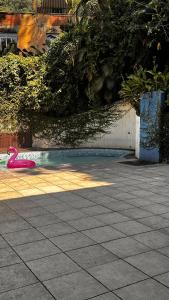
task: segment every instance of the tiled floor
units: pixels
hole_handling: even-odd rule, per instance
[[[169,300],[169,294],[169,165],[142,165],[126,164],[113,161],[111,165],[105,162],[100,164],[76,166],[65,166],[61,169],[43,169],[11,171],[0,171],[0,300],[106,300]]]

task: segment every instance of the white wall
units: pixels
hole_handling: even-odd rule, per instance
[[[128,113],[124,114],[123,118],[116,122],[113,127],[112,127],[108,129],[109,133],[100,135],[97,136],[95,140],[90,140],[86,143],[80,145],[80,147],[84,147],[113,148],[134,149],[135,149],[136,139],[136,115],[135,110],[131,108],[128,105],[124,106],[123,104],[122,109],[124,109]],[[34,141],[33,146],[38,147],[51,148],[56,147],[58,146],[51,143],[51,142],[45,139],[41,140],[37,139],[34,139]]]
[[[139,158],[140,150],[140,117],[138,116],[136,116],[136,142],[135,151],[136,149],[135,154],[136,158]]]
[[[108,134],[98,135],[97,139],[94,141],[90,141],[84,144],[82,144],[82,146],[87,147],[93,147],[114,148],[135,149],[135,145],[136,127],[136,114],[134,109],[130,109],[123,117],[123,118],[118,121],[113,127],[109,128],[109,132]],[[128,109],[127,105],[125,109]]]

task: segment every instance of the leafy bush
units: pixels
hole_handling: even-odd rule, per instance
[[[0,118],[15,117],[19,120],[22,114],[45,113],[55,118],[63,118],[63,123],[55,119],[57,126],[53,125],[57,133],[58,123],[62,124],[62,134],[58,133],[62,139],[75,143],[90,135],[100,131],[107,123],[110,116],[108,107],[118,100],[122,81],[131,76],[123,85],[121,94],[123,98],[129,100],[138,112],[138,100],[141,93],[157,88],[168,91],[168,72],[163,71],[168,64],[169,40],[168,34],[169,22],[169,0],[144,0],[140,2],[133,0],[81,0],[77,7],[77,24],[70,26],[69,31],[56,39],[52,44],[46,56],[25,58],[11,54],[0,59],[0,100],[2,104],[0,108]],[[158,69],[151,71],[153,67],[154,56],[158,65]],[[95,113],[107,109],[107,115],[102,113]],[[76,128],[80,128],[79,136],[76,132]],[[52,126],[49,124],[50,132],[52,132]],[[138,70],[132,75],[134,69]],[[111,114],[113,119],[115,111]],[[92,129],[92,117],[94,126]],[[67,126],[64,130],[63,124]],[[80,1],[70,1],[76,3]],[[70,124],[65,121],[69,120]],[[29,124],[29,117],[27,123]]]
[[[29,11],[28,12],[32,11],[32,0],[0,0],[0,11],[15,12],[25,12]]]
[[[169,112],[167,111],[163,114],[162,119],[162,121],[160,134],[161,148],[161,153],[163,160],[164,161],[165,161],[169,162]]]
[[[125,0],[120,0],[115,6],[111,0],[111,9],[106,11],[106,19],[105,16],[105,10],[94,0],[91,4],[86,6],[87,14],[91,15],[91,18],[82,18],[80,21],[71,31],[57,39],[52,45],[47,56],[47,70],[46,79],[47,85],[53,93],[52,102],[57,115],[69,115],[112,104],[117,98],[121,80],[121,73],[124,73],[126,69],[125,61],[130,61],[129,57],[130,55],[126,50],[130,42],[125,38],[126,34],[126,29],[128,25],[128,19],[130,15],[128,7]],[[92,16],[89,11],[92,6]],[[130,45],[130,50],[133,48]]]
[[[135,109],[137,113],[138,115],[139,113],[139,108],[140,98],[143,93],[145,93],[155,91],[162,91],[166,93],[166,98],[169,105],[169,72],[167,69],[163,72],[158,71],[158,69],[156,65],[155,65],[153,69],[154,70],[148,70],[144,69],[141,67],[136,70],[134,74],[128,76],[127,80],[122,83],[122,87],[120,92],[121,98],[125,101],[129,102]]]
[[[47,90],[43,84],[43,76],[45,71],[45,67],[43,63],[43,57],[29,57],[25,58],[18,55],[11,54],[1,57],[0,58],[0,116],[1,120],[20,119],[20,113],[23,113],[27,111],[40,111],[43,104],[43,93],[47,91]]]
[[[124,109],[121,103],[114,105],[110,107],[106,107],[98,110],[91,110],[87,112],[82,113],[73,115],[68,117],[56,118],[45,115],[37,116],[39,115],[32,115],[31,120],[28,118],[30,125],[31,130],[34,136],[40,138],[44,138],[58,145],[63,146],[77,146],[91,138],[94,139],[97,134],[103,134],[109,131],[110,126],[113,126],[119,118],[123,116],[127,112],[126,107]]]
[[[75,146],[99,133],[104,133],[110,125],[114,123],[125,111],[121,111],[121,108],[116,106],[102,108],[104,109],[92,110],[79,114],[73,114],[73,105],[72,107],[72,115],[66,118],[66,113],[62,114],[65,105],[64,98],[64,93],[60,99],[60,107],[58,104],[51,101],[53,94],[44,84],[43,80],[45,73],[45,55],[39,57],[31,56],[25,57],[13,54],[9,54],[0,58],[0,117],[1,121],[0,128],[0,132],[12,132],[30,130],[33,135],[43,138],[47,138],[54,141],[59,145],[68,145]],[[57,118],[54,110],[58,110],[58,115],[62,115],[62,118]]]
[[[47,69],[46,80],[47,86],[52,90],[52,105],[57,116],[70,115],[106,105],[110,105],[115,101],[119,99],[119,92],[122,80],[132,73],[134,68],[140,64],[144,68],[152,69],[155,55],[160,72],[163,72],[165,67],[168,63],[169,40],[168,35],[169,13],[169,0],[161,1],[151,0],[144,0],[141,3],[133,0],[108,0],[104,1],[94,0],[81,0],[77,10],[78,22],[74,28],[53,43],[47,57]]]

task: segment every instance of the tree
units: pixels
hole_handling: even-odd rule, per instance
[[[32,0],[0,0],[0,11],[15,12],[23,12],[32,11]]]
[[[78,22],[68,33],[55,40],[50,49],[47,56],[47,66],[46,83],[52,92],[52,97],[51,101],[54,110],[57,115],[67,115],[81,112],[111,104],[119,99],[119,92],[123,79],[130,75],[136,67],[140,65],[150,70],[153,68],[154,58],[156,56],[156,62],[160,71],[163,71],[168,63],[168,59],[169,43],[168,39],[169,23],[169,0],[162,1],[152,0],[145,0],[141,2],[133,0],[82,0],[77,8]]]
[[[80,2],[80,0],[66,0],[66,2],[68,5],[69,12],[70,14],[74,14],[75,13]]]
[[[3,121],[8,123],[12,119],[16,121],[20,119],[21,114],[28,112],[30,113],[35,112],[40,112],[43,105],[45,111],[45,104],[43,101],[43,94],[45,91],[45,87],[43,84],[43,75],[45,71],[45,67],[43,63],[43,58],[31,56],[27,57],[23,57],[19,55],[11,54],[6,55],[0,58],[0,115],[1,123],[3,119]]]

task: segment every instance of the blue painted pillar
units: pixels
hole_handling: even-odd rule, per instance
[[[160,92],[157,92],[147,93],[142,96],[140,103],[140,157],[139,155],[140,160],[145,161],[156,162],[156,163],[160,162],[161,159],[160,154],[160,123],[162,108],[163,110],[165,96],[164,93],[159,91]]]

